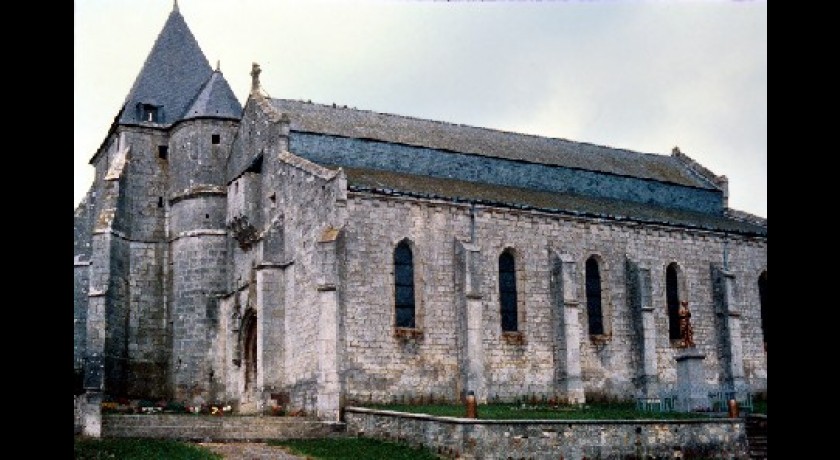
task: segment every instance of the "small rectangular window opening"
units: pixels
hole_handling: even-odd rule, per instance
[[[157,206],[160,208],[163,207],[163,197],[159,197],[158,200]]]
[[[168,159],[168,146],[162,145],[158,147],[158,156],[159,158],[164,160]]]
[[[158,107],[153,105],[147,104],[143,104],[141,108],[142,112],[142,120],[148,122],[158,122]]]
[[[213,144],[215,145],[220,144],[220,135],[218,134],[213,134],[211,138]]]

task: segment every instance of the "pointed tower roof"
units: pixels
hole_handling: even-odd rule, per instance
[[[228,118],[237,120],[241,119],[242,111],[241,105],[233,93],[228,83],[218,68],[212,74],[186,112],[183,116],[184,119],[203,117]]]
[[[156,122],[164,124],[171,124],[182,118],[190,104],[213,73],[208,61],[188,27],[175,2],[172,10],[132,87],[121,110],[119,124],[133,124],[141,122],[143,118],[143,105],[151,106],[157,110]]]

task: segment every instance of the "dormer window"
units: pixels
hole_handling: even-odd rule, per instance
[[[139,109],[140,120],[143,122],[149,122],[156,123],[160,122],[161,114],[161,107],[156,105],[148,104],[143,104],[139,104],[140,111]]]
[[[143,117],[144,121],[153,122],[157,122],[158,113],[157,112],[157,108],[153,106],[147,105],[143,105]]]

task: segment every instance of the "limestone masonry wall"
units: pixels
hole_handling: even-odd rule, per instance
[[[625,259],[650,261],[652,302],[654,308],[658,375],[665,389],[676,382],[675,356],[679,343],[668,338],[668,321],[665,294],[665,269],[673,261],[680,266],[686,291],[681,296],[689,301],[698,349],[707,355],[704,365],[708,384],[721,382],[724,370],[718,345],[717,319],[710,265],[722,261],[725,241],[729,266],[739,281],[736,300],[746,320],[742,322],[744,349],[755,350],[762,346],[757,281],[762,270],[766,270],[766,238],[753,239],[681,229],[579,219],[532,212],[477,208],[474,242],[480,249],[484,369],[489,397],[509,400],[524,394],[551,395],[561,391],[555,384],[555,369],[566,365],[554,350],[560,340],[553,325],[557,314],[550,292],[551,262],[549,249],[572,257],[577,265],[577,292],[573,294],[583,306],[579,309],[581,370],[587,394],[629,398],[637,393],[641,373],[637,334],[625,291]],[[470,240],[469,206],[350,193],[346,234],[345,361],[343,367],[347,400],[386,402],[394,398],[427,395],[451,399],[457,397],[456,381],[459,340],[455,322],[456,293],[452,268],[455,264],[453,239]],[[393,249],[404,237],[410,239],[414,253],[418,334],[411,339],[394,337]],[[515,253],[521,338],[511,340],[501,333],[498,288],[498,256],[508,247]],[[607,329],[602,337],[588,335],[584,263],[593,254],[601,261],[603,312]],[[755,390],[766,387],[766,355],[754,352],[746,367],[746,381]]]
[[[285,161],[277,162],[277,187],[276,192],[277,206],[284,211],[284,253],[293,255],[293,263],[285,271],[286,306],[285,327],[286,384],[291,395],[293,407],[300,407],[309,412],[314,411],[320,358],[318,351],[318,331],[322,327],[320,312],[321,307],[318,288],[320,273],[317,256],[317,243],[328,228],[339,228],[340,224],[335,203],[339,194],[336,178],[326,170],[311,164],[306,169]],[[314,170],[328,175],[315,175]]]

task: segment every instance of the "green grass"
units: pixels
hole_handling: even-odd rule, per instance
[[[221,460],[222,456],[201,447],[182,442],[170,440],[123,438],[111,438],[97,439],[77,437],[74,442],[74,458],[78,460],[102,460],[106,459],[123,460]]]
[[[767,401],[765,400],[754,400],[753,403],[753,413],[762,414],[767,415]]]
[[[367,438],[325,438],[323,439],[304,439],[278,440],[268,441],[269,445],[281,446],[285,447],[294,454],[312,457],[318,459],[356,459],[377,460],[438,460],[437,456],[427,449],[411,447],[405,444],[383,441]]]
[[[539,405],[522,407],[515,404],[487,404],[478,406],[478,419],[495,420],[528,419],[591,420],[626,420],[649,419],[665,420],[686,419],[700,419],[707,418],[708,414],[696,413],[660,412],[646,412],[638,411],[633,403],[601,403],[578,406],[566,405],[555,406]],[[368,408],[441,416],[460,417],[465,417],[465,407],[460,405],[411,405],[389,404],[387,405],[372,405]]]

